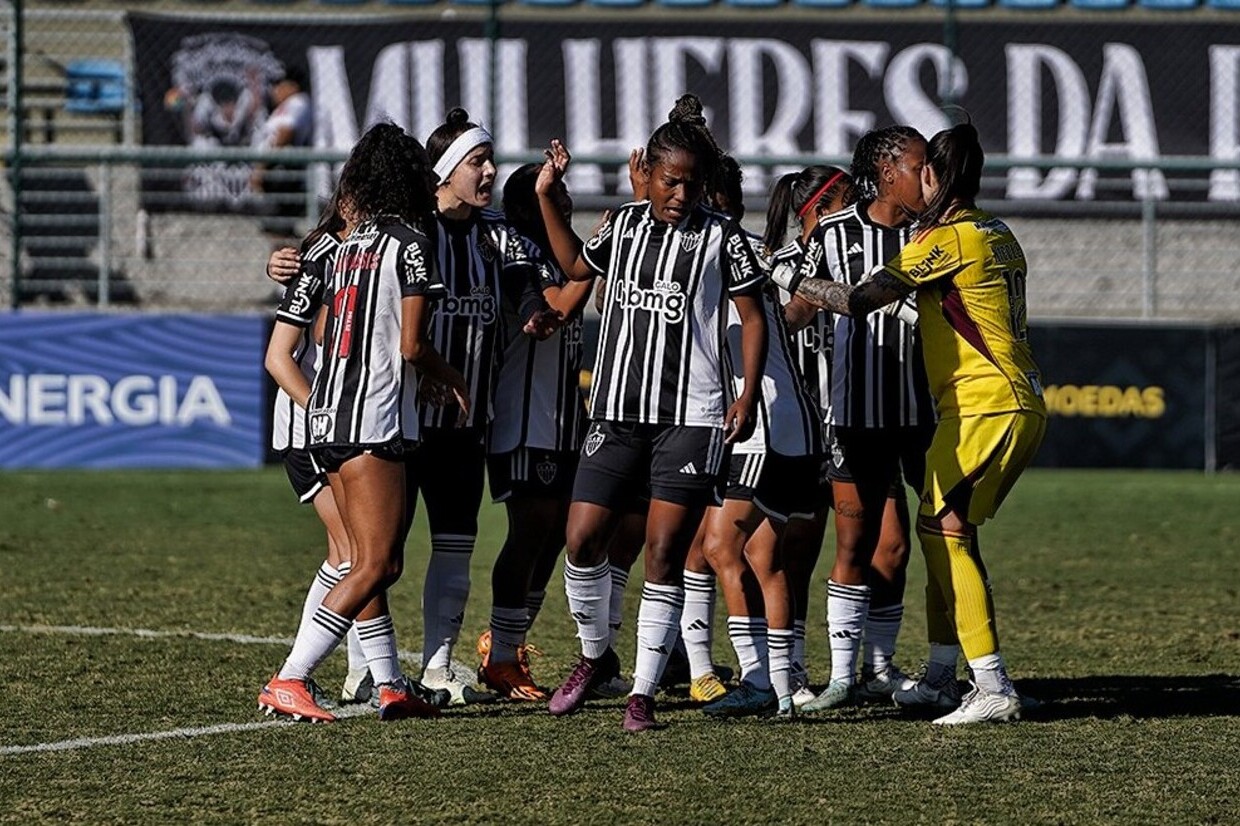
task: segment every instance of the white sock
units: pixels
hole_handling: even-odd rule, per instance
[[[716,576],[710,573],[703,574],[685,570],[683,574],[685,597],[680,629],[690,667],[690,679],[697,679],[713,672],[712,651],[712,637],[716,591]]]
[[[610,642],[607,604],[612,588],[610,566],[605,562],[595,567],[579,568],[566,560],[564,566],[565,590],[571,614],[577,625],[582,655],[591,659],[598,659],[607,649]]]
[[[738,659],[741,680],[763,690],[771,688],[768,661],[768,635],[767,622],[764,617],[729,616],[727,621],[730,640]]]
[[[397,647],[392,617],[388,614],[368,620],[359,620],[354,623],[361,648],[375,685],[396,683],[402,675],[398,662]]]
[[[356,622],[350,628],[346,641],[346,652],[348,660],[348,667],[350,672],[360,671],[367,668],[367,660],[358,638]],[[348,575],[352,567],[351,561],[344,561],[336,568],[341,579]]]
[[[685,596],[683,587],[644,582],[637,623],[637,651],[632,694],[648,696],[654,696],[670,653],[680,632],[680,616],[683,610]]]
[[[611,582],[609,600],[609,615],[608,619],[609,631],[609,645],[614,648],[622,626],[624,598],[629,577],[629,570],[613,564],[610,568],[611,574]]]
[[[832,660],[830,681],[845,680],[850,684],[855,682],[856,662],[870,597],[870,587],[863,585],[847,585],[828,580],[828,629]]]
[[[1007,673],[1002,656],[998,651],[978,658],[969,660],[969,666],[973,674],[973,681],[984,692],[1013,695],[1016,693],[1013,685]]]
[[[791,696],[791,670],[792,654],[794,643],[794,629],[776,629],[768,628],[768,650],[769,674],[771,685],[775,691],[777,698],[782,699]]]
[[[505,608],[492,606],[490,622],[491,636],[491,647],[489,662],[515,662],[517,658],[517,648],[524,643],[528,621],[527,608]]]
[[[905,607],[901,604],[880,607],[870,606],[866,619],[863,646],[863,672],[870,675],[879,675],[885,672],[893,663],[897,640]]]
[[[930,643],[930,651],[926,674],[927,681],[934,683],[942,682],[947,677],[954,679],[961,650],[959,644],[952,644]]]
[[[452,648],[458,638],[470,589],[470,561],[476,537],[466,535],[438,534],[431,537],[432,552],[427,571],[422,600],[424,627],[423,668],[447,668],[451,661]]]
[[[305,680],[337,646],[347,633],[351,624],[349,620],[320,605],[309,623],[303,628],[299,630],[291,651],[278,675],[280,679]]]
[[[298,629],[298,634],[312,621],[315,613],[325,597],[340,580],[342,576],[338,570],[325,561],[321,565],[317,571],[308,589],[304,603]]]
[[[794,640],[792,666],[793,676],[799,678],[804,682],[808,682],[805,678],[807,673],[805,648],[806,620],[800,619],[794,621]]]
[[[546,590],[528,591],[525,600],[525,607],[527,614],[527,621],[526,630],[527,632],[541,611],[546,595]]]

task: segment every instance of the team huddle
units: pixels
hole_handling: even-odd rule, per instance
[[[503,213],[491,210],[496,174],[491,136],[456,108],[422,145],[394,124],[375,125],[354,146],[321,222],[295,250],[273,253],[267,274],[288,282],[266,356],[279,388],[273,437],[299,500],[313,504],[327,531],[328,555],[310,585],[292,652],[258,697],[260,709],[300,720],[332,721],[332,704],[311,675],[346,637],[349,669],[340,701],[373,704],[381,720],[438,716],[442,707],[498,700],[546,702],[552,716],[570,715],[594,697],[628,697],[622,725],[630,732],[654,728],[658,688],[680,671],[707,716],[792,718],[872,701],[933,710],[938,725],[1016,720],[1026,705],[1007,675],[977,536],[1036,452],[1046,425],[1039,376],[1027,343],[1024,253],[1006,224],[976,207],[984,156],[974,127],[962,123],[927,139],[909,126],[873,130],[859,139],[850,171],[816,164],[775,183],[762,238],[745,232],[740,166],[715,143],[696,97],[685,95],[629,163],[634,200],[608,213],[585,242],[572,229],[567,148],[553,140],[543,163],[519,167],[503,186]],[[489,630],[477,641],[477,680],[452,666],[466,605],[484,483],[505,506],[510,529],[494,565]],[[386,593],[401,575],[404,547],[420,494],[430,527],[431,556],[424,584],[422,668],[417,678],[402,673]],[[532,676],[527,638],[562,550],[567,604],[580,639],[580,659],[560,688],[546,692]],[[894,664],[913,532],[927,561],[928,664],[916,677]],[[837,547],[827,586],[830,675],[813,691],[804,653],[809,587],[833,510]],[[615,651],[629,569],[644,550],[636,661],[627,680]],[[588,402],[581,395],[583,308],[592,295],[602,317]],[[711,658],[716,593],[721,588],[739,672],[735,680]],[[907,512],[905,484],[921,496],[917,515]],[[972,685],[956,681],[962,653]]]

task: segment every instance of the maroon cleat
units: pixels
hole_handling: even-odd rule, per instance
[[[574,669],[562,686],[556,690],[549,702],[549,710],[552,715],[559,716],[570,714],[580,709],[591,692],[597,687],[619,671],[618,657],[612,649],[608,648],[599,659],[592,659],[582,656]]]
[[[640,732],[654,729],[659,727],[654,715],[655,701],[653,697],[645,695],[634,694],[629,697],[624,716],[623,723],[624,730],[630,732]]]

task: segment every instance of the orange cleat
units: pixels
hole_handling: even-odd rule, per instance
[[[401,677],[398,682],[380,685],[378,691],[378,716],[381,721],[391,721],[409,718],[434,718],[442,716],[439,709],[427,702],[420,694],[427,693],[425,688],[420,693],[407,677]]]
[[[269,715],[278,715],[288,717],[295,721],[302,721],[314,723],[322,722],[327,723],[336,721],[336,717],[317,703],[307,681],[290,679],[279,679],[277,674],[263,687],[258,699],[258,708]]]
[[[539,702],[547,699],[546,693],[535,684],[525,662],[489,662],[479,669],[479,678],[483,684],[510,700]]]

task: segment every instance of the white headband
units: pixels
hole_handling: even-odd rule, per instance
[[[479,146],[492,142],[492,137],[483,127],[474,127],[460,135],[455,139],[434,166],[434,171],[437,176],[439,185],[445,184],[453,171],[465,158],[472,151]]]

